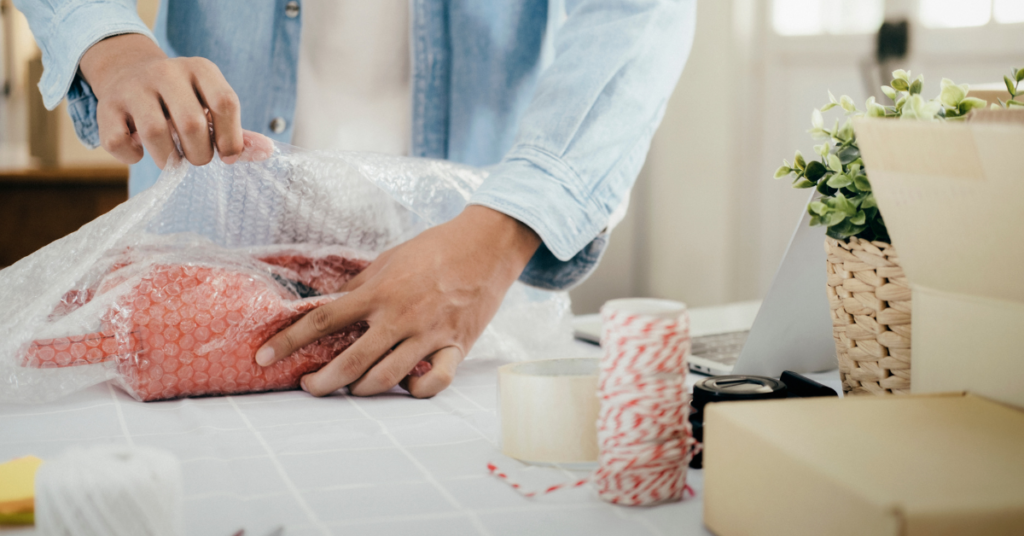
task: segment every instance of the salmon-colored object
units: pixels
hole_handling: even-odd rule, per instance
[[[101,282],[97,291],[70,292],[54,314],[64,314],[131,280],[133,287],[117,299],[104,316],[102,331],[85,335],[34,341],[23,355],[22,365],[41,368],[76,366],[114,361],[123,386],[136,398],[145,401],[209,395],[223,395],[299,388],[299,378],[322,367],[345,349],[367,330],[367,324],[360,322],[309,345],[271,366],[261,367],[254,362],[255,352],[265,341],[309,311],[332,300],[331,296],[298,297],[296,287],[314,294],[329,294],[368,265],[366,260],[330,255],[313,258],[285,250],[278,254],[261,256],[251,267],[213,267],[198,265],[153,264],[139,273],[123,274],[131,263],[119,263]],[[414,373],[421,374],[429,369],[429,364],[421,362]]]

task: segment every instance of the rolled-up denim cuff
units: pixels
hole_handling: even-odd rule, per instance
[[[96,116],[96,109],[98,102],[90,86],[79,73],[73,80],[67,94],[68,104],[67,109],[72,121],[78,139],[86,146],[93,149],[100,145],[100,141]]]
[[[586,185],[570,167],[553,155],[537,147],[521,146],[510,151],[503,161],[492,168],[490,174],[479,189],[470,196],[469,203],[488,207],[517,219],[535,231],[553,256],[563,261],[571,260],[607,226],[609,213],[591,195]]]
[[[559,261],[546,246],[542,245],[532,258],[518,279],[528,285],[547,290],[567,290],[583,281],[597,266],[607,246],[608,240],[608,233],[601,233],[568,261]]]
[[[86,51],[99,41],[111,36],[132,33],[142,34],[156,41],[152,33],[139,17],[134,5],[110,1],[80,0],[63,5],[45,28],[33,28],[34,32],[43,34],[36,36],[42,50],[44,69],[39,85],[46,108],[52,110],[57,106],[67,93],[78,73],[79,62]]]

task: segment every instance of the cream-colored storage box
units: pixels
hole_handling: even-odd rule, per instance
[[[972,535],[1024,535],[1024,412],[970,394],[824,398],[710,404],[706,409],[705,440],[704,522],[717,536],[775,535],[798,536],[872,535],[877,536]]]
[[[912,361],[911,388],[914,393],[966,391],[1024,408],[1024,199],[1024,111],[987,111],[981,116],[990,122],[928,122],[873,119],[856,120],[855,131],[877,202],[912,289]]]

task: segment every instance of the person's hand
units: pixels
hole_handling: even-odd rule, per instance
[[[356,342],[320,370],[302,377],[302,389],[319,397],[348,385],[353,395],[366,396],[382,393],[399,384],[417,398],[431,397],[450,385],[456,368],[498,310],[502,299],[541,243],[539,237],[524,224],[504,214],[482,206],[469,206],[455,220],[428,230],[413,239],[382,254],[371,265],[340,289],[349,293],[307,315],[269,340],[256,354],[256,361],[264,367],[288,356],[301,347],[358,321],[367,320],[370,329]],[[408,376],[423,358],[431,363],[431,369],[421,376]]]
[[[169,58],[151,39],[139,34],[125,34],[104,39],[87,50],[80,63],[81,72],[98,99],[97,118],[101,143],[104,149],[126,165],[136,163],[143,157],[143,146],[162,170],[169,155],[176,151],[170,129],[177,132],[185,159],[195,165],[204,165],[212,160],[214,145],[224,163],[232,164],[243,150],[239,99],[214,63],[204,58]],[[214,139],[210,135],[209,122],[213,123]]]

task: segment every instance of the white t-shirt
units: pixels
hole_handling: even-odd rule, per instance
[[[307,148],[370,151],[401,155],[409,155],[411,139],[411,103],[410,82],[411,72],[408,0],[302,0],[302,30],[297,79],[297,97],[292,144]]]

